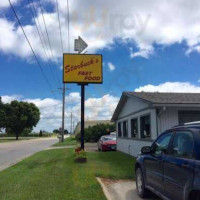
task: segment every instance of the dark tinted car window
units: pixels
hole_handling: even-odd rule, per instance
[[[154,144],[152,148],[153,154],[159,155],[160,154],[166,153],[173,133],[169,133],[171,132],[167,133],[166,133],[159,138]]]
[[[193,156],[193,151],[194,143],[193,134],[191,132],[187,131],[178,131],[175,136],[170,149],[170,154],[175,156],[184,157],[192,158]]]

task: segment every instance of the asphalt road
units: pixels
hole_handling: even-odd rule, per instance
[[[35,139],[18,141],[10,142],[0,143],[0,171],[12,165],[29,156],[35,153],[48,148],[55,143],[59,141],[58,140],[57,138],[44,138],[40,139]]]

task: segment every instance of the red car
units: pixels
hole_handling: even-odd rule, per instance
[[[108,135],[107,136],[103,136],[99,139],[98,144],[98,150],[104,151],[115,150],[116,150],[116,146],[117,142],[116,141],[116,137]]]

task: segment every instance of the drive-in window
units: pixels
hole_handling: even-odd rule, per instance
[[[150,140],[151,136],[151,126],[150,119],[150,115],[145,115],[147,116],[142,116],[140,119],[141,133],[141,138],[149,138]]]
[[[136,117],[135,119],[131,119],[131,137],[134,138],[138,138],[138,120]]]

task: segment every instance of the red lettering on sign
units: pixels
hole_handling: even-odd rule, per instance
[[[84,68],[91,65],[95,64],[94,58],[91,58],[91,59],[85,62],[84,63],[83,59],[79,65],[69,65],[65,66],[65,73],[69,73],[71,71],[77,70],[83,68]]]
[[[91,76],[92,74],[92,72],[88,71],[80,71],[79,70],[78,75],[89,76],[87,75]]]
[[[98,76],[87,76],[86,75],[85,80],[92,81],[99,81],[101,78]]]
[[[65,73],[68,73],[70,70],[70,66],[68,64],[65,68]]]

